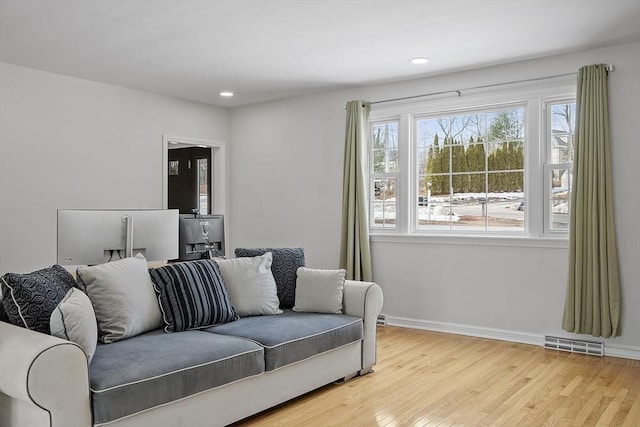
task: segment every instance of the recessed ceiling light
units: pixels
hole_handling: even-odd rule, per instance
[[[225,97],[230,97],[234,96],[234,93],[229,91],[222,91],[224,92],[220,92],[220,96]]]
[[[429,60],[429,59],[425,57],[417,57],[412,59],[411,58],[411,63],[416,64],[424,64],[430,61]]]

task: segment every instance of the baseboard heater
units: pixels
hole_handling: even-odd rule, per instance
[[[385,326],[387,325],[386,316],[383,314],[379,314],[377,318],[377,325],[380,326]]]
[[[557,337],[545,335],[544,338],[544,349],[550,349],[597,356],[604,356],[604,342],[599,342]]]

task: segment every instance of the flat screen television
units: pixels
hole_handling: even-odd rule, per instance
[[[219,257],[225,255],[224,238],[224,216],[220,214],[205,215],[195,214],[180,214],[179,221],[179,261]]]
[[[178,256],[179,224],[179,214],[177,209],[140,210],[84,210],[62,209],[57,211],[57,263],[63,265],[93,265],[120,259],[141,253],[149,261],[175,260]]]

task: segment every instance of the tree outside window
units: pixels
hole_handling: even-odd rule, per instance
[[[418,170],[416,229],[501,230],[524,230],[524,107],[501,110],[469,113],[443,117],[416,119],[416,139]]]

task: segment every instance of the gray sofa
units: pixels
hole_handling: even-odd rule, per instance
[[[170,333],[159,329],[109,344],[98,344],[89,366],[84,350],[72,342],[0,321],[0,425],[6,427],[145,426],[220,426],[232,423],[334,381],[368,373],[376,362],[376,321],[382,306],[382,291],[376,284],[346,280],[344,284],[343,314],[298,313],[289,309],[278,315],[243,317],[236,321],[198,330]]]

